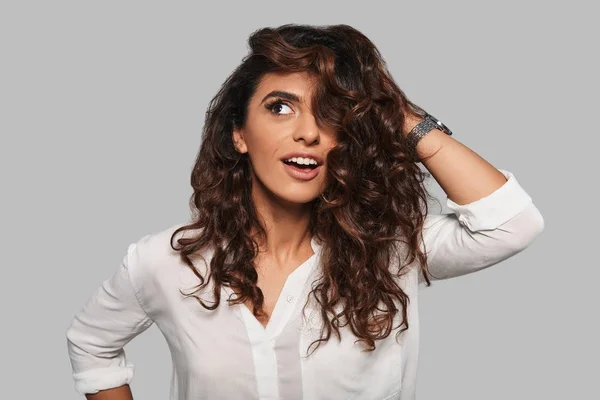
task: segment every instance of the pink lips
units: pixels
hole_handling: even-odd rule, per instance
[[[303,169],[295,167],[296,166],[286,164],[282,162],[287,173],[292,177],[298,179],[307,181],[312,179],[316,177],[319,173],[322,166],[320,165],[313,169]]]

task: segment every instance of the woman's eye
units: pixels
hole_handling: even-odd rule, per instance
[[[281,102],[277,102],[268,106],[268,109],[273,113],[279,115],[286,115],[291,113],[291,108],[285,104]],[[288,112],[283,112],[287,107]]]

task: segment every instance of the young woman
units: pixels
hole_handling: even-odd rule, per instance
[[[377,48],[362,34],[348,25],[322,27],[288,25],[258,30],[249,37],[250,52],[212,100],[206,114],[203,141],[191,176],[193,217],[189,224],[178,224],[143,237],[130,245],[121,265],[75,317],[66,335],[77,391],[91,399],[131,399],[132,366],[122,347],[155,322],[165,336],[174,360],[170,399],[403,399],[415,399],[419,335],[417,285],[471,273],[493,265],[525,249],[544,228],[543,217],[511,172],[497,169],[454,138],[446,126],[407,99],[391,77]],[[432,175],[447,194],[450,214],[429,214],[424,179]]]

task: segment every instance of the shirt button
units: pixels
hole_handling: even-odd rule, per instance
[[[290,295],[289,294],[286,298],[286,300],[289,304],[290,303],[293,301],[294,297]]]

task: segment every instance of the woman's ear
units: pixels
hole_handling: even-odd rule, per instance
[[[240,129],[234,129],[232,134],[232,138],[235,149],[240,153],[246,153],[247,151],[247,147],[244,138],[243,131]]]

